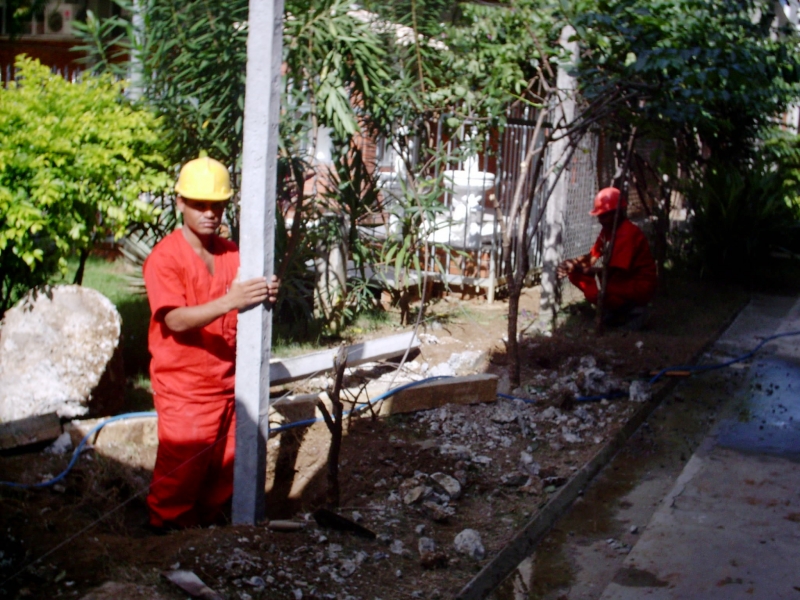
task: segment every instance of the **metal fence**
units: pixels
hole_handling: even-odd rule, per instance
[[[578,150],[573,156],[569,168],[563,175],[566,179],[566,197],[563,226],[563,258],[573,258],[587,253],[601,230],[596,218],[589,215],[598,186],[597,160],[599,140],[594,134],[587,134],[583,139]]]

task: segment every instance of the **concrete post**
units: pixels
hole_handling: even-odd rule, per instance
[[[132,22],[132,31],[131,50],[129,66],[129,84],[126,93],[127,97],[132,101],[136,102],[143,96],[143,63],[141,53],[144,42],[144,21],[139,0],[133,0],[131,7],[132,11],[131,24]]]
[[[283,0],[250,0],[249,5],[241,199],[240,240],[241,265],[240,276],[244,280],[263,275],[271,278],[274,266],[274,242],[279,112],[281,85]],[[239,313],[237,338],[236,415],[237,422],[232,519],[234,524],[254,524],[264,516],[264,498],[266,471],[266,444],[268,428],[272,318],[271,311],[261,306]]]
[[[567,204],[568,183],[569,171],[564,171],[557,182],[548,182],[548,188],[555,186],[547,205],[542,225],[543,229],[542,271],[539,325],[548,330],[552,328],[560,301],[559,283],[556,276],[556,268],[563,259],[563,237],[564,217]],[[574,96],[576,87],[576,80],[568,74],[563,67],[559,67],[557,75],[557,86],[565,100],[561,107],[554,110],[562,111],[565,122],[569,123],[573,121],[575,114]],[[562,30],[560,43],[574,55],[577,50],[577,43],[568,41],[574,30],[568,26]],[[549,152],[551,160],[560,160],[569,142],[564,138],[553,144]],[[562,115],[554,115],[553,121],[558,121]]]

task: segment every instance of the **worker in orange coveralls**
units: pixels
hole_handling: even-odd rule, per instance
[[[275,302],[279,286],[276,278],[269,284],[264,276],[242,281],[238,279],[239,255],[237,245],[216,235],[225,206],[232,194],[228,169],[216,160],[204,157],[187,162],[181,170],[176,186],[178,211],[182,213],[183,225],[156,245],[142,268],[152,315],[149,327],[149,346],[152,357],[150,369],[155,406],[158,416],[158,451],[149,495],[150,525],[156,531],[214,524],[221,521],[232,494],[235,439],[234,388],[237,311],[268,301]]]
[[[647,305],[654,295],[657,287],[657,277],[656,266],[646,238],[642,231],[627,218],[627,204],[617,188],[609,187],[599,191],[594,200],[594,207],[590,214],[597,217],[602,229],[594,245],[588,254],[578,258],[564,261],[556,268],[559,278],[566,277],[585,294],[586,300],[593,304],[597,304],[599,292],[597,278],[602,269],[596,265],[611,239],[615,215],[618,206],[621,202],[612,253],[609,261],[604,307],[612,313],[622,314],[634,308]]]

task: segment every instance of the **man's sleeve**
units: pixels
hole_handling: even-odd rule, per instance
[[[602,234],[597,237],[595,242],[590,251],[590,255],[595,258],[601,258],[603,255],[603,245]]]
[[[174,308],[187,306],[185,284],[182,280],[179,267],[174,259],[161,253],[154,252],[146,260],[143,267],[144,279],[151,311],[157,321],[162,321],[167,312]]]

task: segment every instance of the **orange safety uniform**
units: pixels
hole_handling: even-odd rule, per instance
[[[652,256],[646,236],[635,224],[627,219],[618,224],[611,258],[609,264],[605,302],[605,307],[611,311],[627,306],[644,306],[654,297],[657,287],[657,274],[655,262]],[[597,281],[594,275],[573,272],[569,274],[569,280],[583,292],[587,300],[593,304],[597,303],[599,292]],[[607,241],[605,234],[602,230],[590,252],[591,257],[601,258]]]
[[[155,406],[158,414],[158,452],[148,499],[151,524],[158,527],[208,525],[216,522],[232,494],[235,420],[234,384],[237,311],[232,311],[203,327],[182,332],[173,332],[165,325],[164,316],[174,308],[202,305],[226,294],[238,271],[239,253],[235,244],[217,236],[213,238],[214,275],[210,273],[206,265],[185,239],[181,230],[176,230],[156,245],[144,264],[143,271],[151,312],[148,341],[152,357],[150,369]]]

